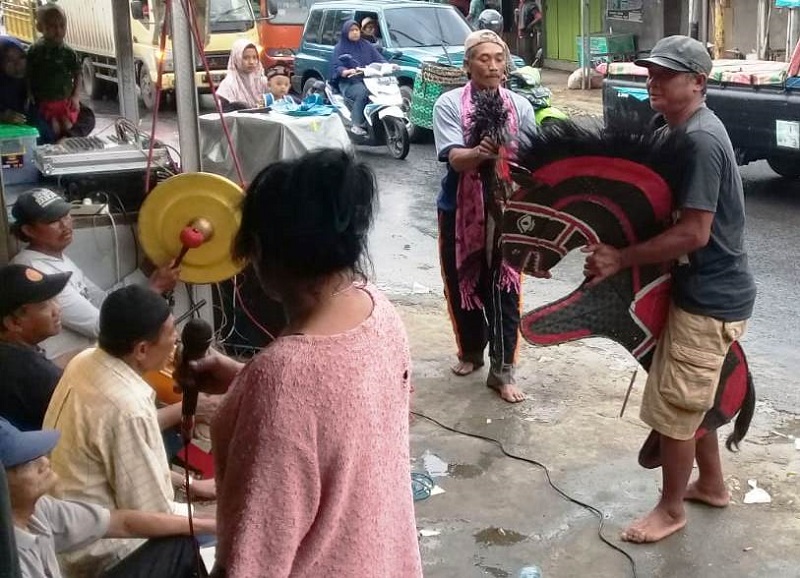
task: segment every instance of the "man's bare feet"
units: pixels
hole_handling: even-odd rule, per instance
[[[693,482],[687,487],[684,500],[689,501],[702,503],[714,507],[723,508],[729,505],[731,497],[727,489],[724,485],[718,488],[712,490],[698,484],[698,482]]]
[[[482,368],[484,364],[482,363],[479,364],[468,361],[459,361],[456,365],[451,367],[451,371],[458,376],[466,376]]]
[[[511,403],[518,403],[524,401],[526,398],[525,394],[514,384],[501,384],[503,385],[489,386],[494,390],[495,390],[504,401]]]
[[[646,516],[636,521],[629,527],[621,533],[621,539],[628,542],[637,543],[652,543],[657,542],[682,529],[686,524],[686,517],[685,512],[671,514],[664,508],[658,506]]]

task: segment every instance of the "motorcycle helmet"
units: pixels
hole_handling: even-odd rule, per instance
[[[490,30],[498,34],[502,34],[504,26],[503,17],[497,10],[491,9],[486,9],[480,13],[477,22],[477,28],[480,30]]]

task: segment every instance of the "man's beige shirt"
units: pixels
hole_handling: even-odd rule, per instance
[[[76,356],[68,365],[54,393],[45,416],[44,427],[61,431],[61,438],[51,456],[52,466],[60,478],[57,497],[84,501],[112,509],[126,509],[170,513],[174,495],[166,452],[158,422],[154,390],[126,363],[98,349],[89,349]],[[144,540],[114,539],[101,540],[86,548],[61,557],[66,575],[77,577],[94,577],[122,559],[142,544]]]

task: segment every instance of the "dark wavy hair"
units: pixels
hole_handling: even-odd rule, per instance
[[[372,224],[377,197],[377,187],[374,173],[364,164],[357,161],[340,149],[322,149],[307,154],[298,159],[274,163],[257,175],[249,187],[242,205],[242,222],[234,241],[233,254],[236,259],[253,261],[262,271],[278,271],[296,281],[312,282],[339,271],[350,271],[365,280],[370,262],[367,251],[367,236]]]

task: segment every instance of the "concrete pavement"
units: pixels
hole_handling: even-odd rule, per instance
[[[697,505],[688,505],[689,526],[683,531],[657,545],[635,546],[618,541],[619,530],[654,506],[660,491],[660,470],[648,471],[636,465],[637,452],[648,431],[638,419],[638,408],[645,377],[640,372],[624,417],[618,417],[634,364],[626,353],[584,341],[545,349],[523,345],[518,378],[529,399],[513,406],[501,401],[485,386],[485,370],[467,377],[455,377],[448,369],[454,358],[454,345],[447,316],[440,300],[431,296],[413,302],[397,298],[410,337],[414,362],[414,409],[454,427],[501,440],[507,450],[549,465],[553,481],[567,492],[605,512],[605,536],[634,556],[639,577],[685,578],[748,577],[800,577],[800,489],[796,480],[800,470],[800,454],[790,436],[800,436],[800,419],[776,413],[761,405],[740,453],[722,452],[727,484],[734,502],[724,511]],[[426,577],[435,578],[483,576],[514,577],[522,566],[537,564],[546,578],[634,576],[627,560],[598,540],[598,519],[579,506],[569,503],[548,486],[542,469],[504,457],[495,445],[449,432],[417,417],[412,423],[412,453],[415,469],[444,473],[435,479],[445,493],[417,503],[418,529],[439,531],[439,535],[420,538]],[[772,496],[772,504],[743,505],[748,479],[754,479]],[[731,426],[721,432],[723,440]]]

